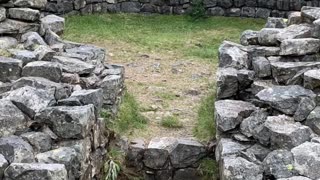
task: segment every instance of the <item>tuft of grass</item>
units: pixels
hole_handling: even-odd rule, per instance
[[[214,88],[209,88],[211,89],[207,97],[203,98],[201,102],[198,111],[197,123],[194,129],[194,136],[203,141],[208,141],[214,138],[215,136],[216,131],[214,113],[215,92]]]
[[[135,97],[126,91],[123,96],[123,100],[120,106],[117,118],[113,121],[110,121],[108,125],[113,130],[118,134],[125,134],[129,132],[134,129],[141,129],[145,127],[147,123],[147,119],[142,115],[141,115],[139,110],[140,108],[138,103]]]
[[[198,169],[198,171],[202,177],[202,180],[217,180],[219,176],[218,163],[214,160],[210,158],[206,158],[202,160],[201,159],[200,165]]]
[[[169,128],[182,128],[183,126],[181,122],[179,120],[177,116],[168,116],[164,117],[161,121],[161,125],[164,127]]]

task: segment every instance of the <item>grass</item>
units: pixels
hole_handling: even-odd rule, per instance
[[[80,42],[92,43],[104,41],[119,42],[119,41],[127,43],[142,51],[149,52],[170,53],[178,55],[182,58],[190,58],[203,59],[212,62],[217,62],[217,52],[219,46],[223,40],[239,41],[239,33],[247,29],[251,29],[255,30],[260,29],[265,20],[257,19],[252,19],[244,18],[244,19],[228,17],[212,17],[199,21],[191,21],[191,17],[185,16],[159,15],[113,14],[94,14],[96,15],[78,16],[67,17],[66,22],[66,26],[64,38],[75,41]]]
[[[164,127],[169,128],[182,128],[183,126],[181,122],[179,120],[177,116],[168,116],[164,117],[161,121],[161,125]]]
[[[214,160],[209,158],[204,158],[200,163],[200,165],[198,169],[199,172],[202,177],[202,180],[217,180],[218,178],[218,164]]]
[[[146,118],[140,114],[139,107],[139,106],[134,96],[129,93],[126,91],[123,96],[123,100],[120,106],[117,118],[113,121],[110,121],[108,125],[114,131],[119,134],[124,135],[128,134],[131,130],[136,129],[142,129],[146,126],[147,122]],[[106,115],[102,115],[102,117],[106,117]]]

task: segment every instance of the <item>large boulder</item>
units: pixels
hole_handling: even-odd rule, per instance
[[[258,45],[259,41],[258,43],[258,38],[259,32],[257,31],[247,30],[243,32],[240,39],[241,44],[245,46],[252,45]]]
[[[263,165],[266,175],[271,175],[276,178],[287,178],[293,176],[295,173],[293,164],[294,162],[293,154],[289,151],[285,150],[275,150],[268,154],[266,158],[264,159],[263,164]]]
[[[285,22],[284,18],[268,17],[267,22],[265,25],[265,28],[286,28],[287,26],[286,22]]]
[[[0,137],[12,135],[16,133],[17,132],[23,132],[27,127],[27,120],[25,116],[12,102],[8,100],[0,99]]]
[[[301,175],[305,176],[311,179],[319,179],[320,177],[320,173],[319,169],[320,163],[320,155],[319,157],[320,151],[320,144],[318,143],[306,142],[292,149],[291,151],[294,157],[294,162],[293,166],[296,171]]]
[[[279,34],[284,30],[280,28],[262,28],[264,29],[260,30],[258,37],[259,43],[260,45],[271,46],[277,46],[279,44],[277,38],[278,34]]]
[[[251,65],[248,58],[248,53],[240,49],[241,45],[240,45],[226,41],[219,47],[219,67],[232,67],[237,69],[248,68],[251,66]]]
[[[92,105],[88,105],[84,106],[62,106],[50,107],[45,109],[37,114],[35,118],[35,121],[41,124],[45,124],[49,126],[52,130],[59,138],[66,139],[71,139],[69,138],[77,139],[81,139],[87,136],[92,128],[95,121],[94,106]]]
[[[22,72],[22,76],[42,77],[50,80],[56,82],[60,82],[60,80],[62,76],[62,69],[60,64],[55,62],[40,61],[36,61],[34,62],[29,63],[23,68]]]
[[[52,32],[53,32],[59,35],[63,33],[65,21],[64,18],[54,15],[49,15],[40,19],[41,23],[41,27],[40,32],[43,36],[49,28]]]
[[[302,55],[313,54],[318,53],[320,48],[320,41],[319,39],[309,38],[303,38],[299,39],[289,39],[283,40],[280,46],[281,52],[280,50],[280,55],[286,56],[284,55],[297,56]]]
[[[311,22],[316,21],[314,20],[320,19],[320,9],[319,7],[315,7],[305,6],[301,9],[301,15],[304,21]]]
[[[31,163],[35,162],[33,149],[32,146],[25,141],[21,138],[17,136],[10,136],[6,137],[0,138],[0,154],[2,154],[6,159],[9,163]]]
[[[289,27],[282,29],[284,30],[277,35],[277,40],[281,42],[287,39],[291,39],[306,38],[310,38],[311,36],[312,30],[312,26],[308,24],[298,24],[300,25],[295,25],[287,26]]]
[[[310,99],[314,99],[315,95],[312,91],[296,85],[293,85],[289,86],[274,86],[270,88],[262,90],[256,95],[258,99],[265,103],[269,105],[273,108],[279,111],[285,113],[283,114],[293,115],[295,114],[297,110],[302,97],[309,97]]]
[[[4,93],[4,98],[8,100],[11,100],[22,112],[26,113],[29,117],[33,118],[35,115],[37,113],[49,106],[52,106],[56,101],[55,102],[54,92],[55,94],[54,89],[49,90],[37,89],[33,87],[27,86],[20,88],[9,92],[5,94]]]
[[[236,69],[232,68],[219,68],[217,72],[217,99],[221,99],[231,97],[237,94],[239,88],[238,87],[238,72]]]
[[[5,82],[18,79],[21,75],[22,66],[23,64],[21,60],[13,59],[12,58],[0,57],[0,81]]]
[[[62,164],[53,164],[33,163],[13,163],[6,169],[5,174],[5,179],[8,180],[41,180],[45,179],[50,180],[64,180],[68,179],[67,172],[64,165]]]
[[[21,7],[28,7],[40,9],[46,8],[45,7],[47,3],[47,0],[13,0],[13,4],[16,6]]]
[[[221,100],[215,102],[215,114],[217,126],[218,129],[223,132],[234,129],[237,126],[241,123],[243,119],[249,117],[251,113],[257,109],[254,105],[248,102],[235,100]]]

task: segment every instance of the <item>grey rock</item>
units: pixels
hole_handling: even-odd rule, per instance
[[[205,146],[200,143],[196,140],[183,138],[179,138],[177,143],[175,147],[170,154],[170,159],[173,167],[178,168],[184,168],[189,167],[199,162],[202,158],[206,156],[206,150]]]
[[[98,112],[99,112],[103,104],[103,90],[101,89],[96,89],[92,90],[81,90],[75,91],[71,94],[71,98],[75,98],[79,100],[83,105],[93,104]]]
[[[61,82],[71,84],[79,84],[80,82],[80,76],[77,74],[66,73],[62,73],[62,75]]]
[[[291,176],[293,177],[285,178],[281,178],[277,180],[312,180],[308,178],[303,176]]]
[[[272,175],[276,178],[287,178],[293,176],[295,173],[293,164],[294,162],[293,154],[289,151],[285,150],[275,150],[268,154],[266,158],[264,159],[263,164],[264,169],[266,174],[268,175]]]
[[[297,121],[304,121],[308,116],[312,110],[316,107],[316,103],[315,100],[308,97],[302,97],[300,101],[297,109],[294,115],[294,120]]]
[[[316,137],[312,138],[310,142],[316,143],[320,143],[320,137]]]
[[[234,17],[238,17],[241,16],[241,9],[239,8],[229,8],[231,9],[227,9],[226,14],[228,16]]]
[[[142,158],[143,160],[143,155],[145,148],[145,144],[144,140],[140,139],[136,139],[132,141],[131,141],[128,148],[128,152],[126,155],[126,164],[128,164],[130,166],[135,167],[139,169],[143,169]]]
[[[121,10],[122,12],[131,13],[136,13],[140,12],[140,10],[141,6],[139,2],[122,2],[121,5]]]
[[[4,37],[0,37],[0,49],[7,49],[15,47],[18,43],[17,39],[13,38],[14,37],[10,37],[2,36]]]
[[[281,42],[288,39],[292,39],[307,38],[311,38],[312,32],[312,26],[308,24],[301,24],[297,25],[296,24],[289,26],[283,29],[284,30],[277,35],[277,40]]]
[[[251,180],[262,180],[263,178],[263,168],[260,166],[248,161],[245,159],[241,157],[227,157],[222,160],[220,167],[221,175],[220,177],[225,180],[244,180],[242,179]]]
[[[64,165],[62,164],[53,164],[33,163],[13,163],[6,169],[5,174],[5,179],[8,180],[27,180],[25,179],[32,180],[41,180],[45,179],[52,180],[67,180],[67,172]]]
[[[254,154],[256,158],[260,161],[263,161],[267,155],[271,152],[271,150],[257,143],[257,144],[254,145],[247,149],[246,148],[246,152]]]
[[[21,7],[29,7],[33,8],[42,9],[44,8],[47,2],[47,0],[13,0],[13,4],[16,6]]]
[[[250,70],[242,69],[238,71],[237,75],[239,86],[239,90],[243,90],[248,88],[253,83],[254,75],[255,77],[255,72]]]
[[[8,162],[2,154],[0,154],[0,178],[3,178],[4,173],[5,169],[9,166],[9,163]]]
[[[215,7],[211,8],[208,8],[207,13],[208,15],[215,16],[224,16],[225,14],[225,10],[223,8],[219,7]]]
[[[104,104],[113,104],[115,103],[117,99],[117,95],[121,93],[122,88],[123,84],[122,77],[119,75],[112,75],[110,76],[106,76],[103,80],[98,83],[96,87],[103,89],[103,91],[104,97],[103,95]]]
[[[40,15],[40,11],[39,10],[35,10],[28,8],[11,8],[8,10],[8,14],[9,18],[22,20],[29,21],[35,21],[39,20]]]
[[[251,85],[250,89],[252,94],[255,95],[261,91],[265,89],[273,87],[274,85],[272,80],[255,80]]]
[[[248,53],[249,57],[266,56],[266,57],[271,56],[278,56],[280,52],[280,48],[278,47],[259,46],[248,46],[242,50],[246,51]]]
[[[26,132],[28,133],[21,134],[20,137],[29,143],[33,147],[34,151],[39,153],[42,152],[48,151],[51,149],[52,143],[51,137],[47,134],[40,132]]]
[[[41,23],[41,30],[40,28],[41,33],[40,34],[44,35],[47,30],[48,29],[49,29],[53,32],[59,35],[63,33],[65,21],[64,18],[54,15],[49,15],[42,18],[40,19]]]
[[[301,97],[308,97],[312,99],[316,98],[315,97],[315,94],[310,90],[308,90],[300,86],[294,85],[290,85],[292,86],[276,86],[261,91],[256,95],[260,100],[269,105],[273,108],[284,113],[289,115],[293,115],[296,112],[301,99]]]
[[[17,132],[23,132],[26,128],[27,130],[27,120],[23,113],[14,105],[11,101],[3,99],[0,99],[0,137],[2,137],[12,135],[16,133]]]
[[[316,179],[320,178],[319,166],[320,164],[320,159],[319,155],[320,151],[320,144],[318,143],[305,142],[299,146],[296,147],[291,150],[292,154],[293,152],[294,160],[294,165],[293,163],[294,168],[299,174],[307,177],[311,179]]]
[[[314,7],[304,6],[301,10],[301,14],[302,18],[306,21],[313,22],[313,21],[318,19],[320,18],[320,14],[319,12],[320,8],[316,7]]]
[[[4,7],[0,7],[0,22],[4,21],[6,18],[6,9]]]
[[[309,38],[303,38],[299,39],[289,39],[282,41],[280,48],[281,49],[280,54],[281,55],[299,55],[314,54],[319,52],[320,46],[320,41],[319,39]]]
[[[237,155],[242,151],[250,147],[250,145],[246,144],[241,144],[241,143],[228,138],[221,138],[219,141],[217,146],[215,152],[216,161],[219,161],[225,158],[226,157],[230,156]]]
[[[21,34],[32,31],[38,31],[39,29],[39,25],[35,23],[29,23],[15,20],[9,19],[7,19],[2,22],[1,21],[0,34]]]
[[[56,52],[54,51],[49,47],[45,45],[40,45],[39,46],[38,45],[34,51],[35,55],[36,54],[38,60],[41,61],[51,61]]]
[[[64,164],[68,173],[68,179],[80,178],[78,177],[77,177],[79,172],[78,171],[80,164],[77,154],[76,150],[72,148],[68,147],[60,147],[62,148],[55,149],[47,152],[41,153],[36,155],[36,158],[39,163],[43,163],[50,164],[55,163]]]
[[[9,92],[4,95],[5,99],[10,100],[16,105],[19,109],[30,117],[33,118],[36,113],[42,110],[47,107],[52,105],[55,103],[54,90],[49,90],[37,89],[33,87],[27,86],[20,88]]]
[[[243,121],[243,119],[249,117],[250,115],[256,108],[254,105],[248,102],[241,101],[235,100],[221,100],[215,102],[215,113],[217,125],[218,129],[223,132],[233,129]]]
[[[301,12],[293,12],[289,14],[288,17],[288,25],[298,24],[302,23],[302,21]]]
[[[78,98],[77,98],[70,97],[66,99],[62,99],[57,102],[57,105],[60,106],[79,106],[83,105]]]
[[[176,171],[175,171],[174,175],[173,180],[200,180],[201,178],[197,170],[198,169],[192,168],[186,168],[184,169],[180,169]]]
[[[219,69],[217,72],[217,99],[220,99],[235,96],[238,91],[239,87],[238,82],[238,72],[236,69],[232,68],[219,68]]]
[[[102,62],[104,62],[105,58],[105,52],[106,54],[105,49],[90,45],[81,45],[76,47],[66,49],[67,54],[68,53],[72,53],[79,54],[85,56],[87,56],[88,60],[92,60],[94,59],[98,60]]]
[[[94,68],[94,66],[90,64],[74,58],[71,58],[59,56],[54,56],[52,60],[52,62],[56,62],[60,64],[64,72],[71,73],[75,73],[80,75],[85,74],[89,74],[93,72]]]
[[[287,26],[287,25],[284,19],[283,18],[269,17],[268,16],[267,22],[265,26],[265,28],[286,28]]]
[[[204,0],[203,2],[204,6],[208,8],[209,7],[215,7],[217,4],[217,0]]]
[[[258,37],[259,43],[260,45],[271,46],[277,46],[279,44],[277,39],[278,35],[279,34],[284,30],[280,28],[262,28],[264,29],[260,30]]]
[[[92,105],[88,105],[84,106],[64,106],[50,107],[45,109],[36,115],[35,120],[37,122],[48,125],[56,135],[63,139],[67,139],[71,138],[76,139],[83,138],[87,136],[95,121],[94,106]]]
[[[258,43],[258,36],[259,32],[257,31],[247,30],[243,32],[240,39],[241,44],[245,46],[252,45],[258,45],[259,41]]]
[[[309,114],[305,123],[305,125],[309,126],[316,134],[320,135],[320,108],[319,106],[317,107]]]
[[[256,16],[254,17],[259,18],[267,19],[271,14],[271,10],[266,8],[257,8],[256,11]]]
[[[21,42],[24,43],[24,47],[29,50],[35,50],[38,45],[42,45],[46,46],[47,45],[42,38],[37,32],[30,32],[23,34],[21,37]]]
[[[59,82],[62,76],[62,72],[61,65],[57,63],[53,62],[40,61],[37,61],[29,63],[23,68],[22,72],[22,76],[26,76],[41,77],[48,79],[55,82]]]
[[[256,73],[256,77],[262,78],[266,77],[271,76],[271,65],[268,59],[264,57],[255,57],[257,58],[253,58],[252,63],[253,68]]]
[[[229,41],[224,41],[224,42],[219,48],[219,67],[232,67],[237,69],[248,68],[250,67],[250,63],[248,57],[248,53],[240,49],[241,47],[241,45],[236,44],[228,42]]]
[[[266,121],[268,114],[266,110],[261,109],[258,110],[254,111],[249,117],[244,119],[240,125],[241,133],[247,136],[248,137],[252,137],[255,132],[255,129],[261,125]]]
[[[5,82],[6,82],[20,78],[21,74],[22,64],[23,64],[21,60],[13,59],[12,58],[0,57],[0,81]]]
[[[320,20],[317,20],[313,22],[313,27],[314,25],[312,32],[312,37],[316,38],[320,38]]]
[[[13,163],[30,163],[35,162],[34,156],[33,154],[33,150],[32,146],[25,141],[19,137],[15,136],[7,136],[9,137],[4,137],[0,138],[0,154],[2,154],[10,164]]]
[[[37,59],[36,54],[34,52],[26,50],[12,49],[8,49],[8,51],[11,55],[12,58],[21,60],[23,63],[23,65],[25,65],[30,62],[36,61]]]
[[[252,7],[242,7],[241,10],[241,16],[244,17],[253,17],[251,18],[255,17],[256,13],[256,8]]]

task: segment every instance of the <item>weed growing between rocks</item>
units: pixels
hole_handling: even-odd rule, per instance
[[[161,124],[163,127],[170,128],[182,128],[183,126],[181,122],[179,120],[177,116],[166,116],[168,117],[164,117],[161,122]]]
[[[218,165],[216,161],[210,158],[204,158],[200,163],[200,167],[199,165],[198,171],[202,177],[202,180],[217,180],[219,176],[218,171]]]

